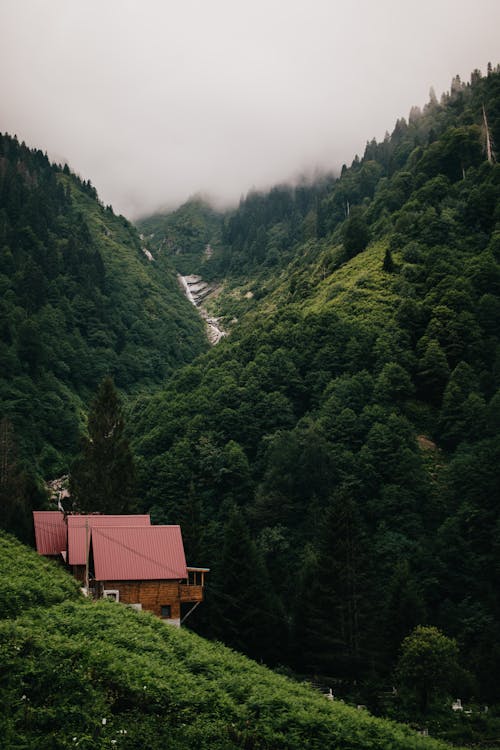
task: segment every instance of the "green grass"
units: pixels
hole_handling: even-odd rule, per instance
[[[75,585],[67,575],[6,535],[2,535],[0,595],[12,618],[0,622],[0,648],[1,660],[0,697],[3,708],[0,723],[3,748],[166,748],[324,748],[349,749],[426,748],[430,750],[447,747],[441,743],[421,737],[404,726],[373,718],[367,713],[337,702],[331,703],[312,689],[281,676],[217,643],[211,643],[187,631],[167,626],[147,613],[137,613],[120,605],[104,601],[93,603],[77,596]],[[30,578],[40,582],[33,590],[33,598],[20,596]]]
[[[343,264],[318,283],[310,297],[304,302],[304,311],[309,312],[319,312],[331,308],[348,317],[357,317],[374,322],[387,322],[400,298],[396,289],[397,277],[381,270],[387,242],[381,241],[372,244],[364,251]]]

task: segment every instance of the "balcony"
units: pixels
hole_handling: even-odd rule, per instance
[[[181,603],[195,602],[199,602],[203,601],[204,595],[203,593],[205,580],[205,574],[209,572],[209,568],[203,568],[187,567],[188,576],[188,580],[186,584],[180,584],[180,599]]]

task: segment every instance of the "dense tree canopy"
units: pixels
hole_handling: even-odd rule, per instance
[[[10,136],[0,134],[0,417],[9,417],[18,436],[20,459],[31,462],[34,472],[50,478],[64,472],[77,449],[82,414],[92,393],[107,372],[112,374],[119,388],[128,393],[159,383],[177,364],[186,363],[204,348],[202,325],[191,306],[183,298],[171,273],[165,274],[143,254],[138,235],[130,223],[99,203],[93,186],[51,162],[40,150],[31,150]]]
[[[137,466],[140,506],[158,522],[187,524],[186,542],[197,563],[213,568],[203,616],[193,615],[192,626],[270,662],[279,659],[299,672],[327,679],[344,695],[380,708],[380,686],[392,684],[401,644],[414,632],[420,645],[439,629],[438,644],[453,645],[443,652],[450,670],[458,648],[464,666],[476,677],[476,698],[499,704],[500,610],[498,598],[500,457],[500,166],[485,152],[484,105],[493,142],[500,143],[500,71],[491,69],[485,78],[475,73],[469,85],[455,79],[450,93],[401,119],[381,143],[374,141],[337,177],[247,194],[236,209],[222,217],[193,201],[167,218],[155,217],[140,224],[157,259],[149,264],[130,225],[98,204],[91,184],[81,183],[9,138],[2,138],[0,240],[0,283],[4,292],[0,348],[3,415],[10,417],[25,449],[49,472],[60,464],[62,454],[76,452],[82,404],[107,372],[121,388],[141,394],[127,405],[127,420]],[[213,305],[231,332],[218,346],[173,373],[172,367],[201,349],[190,312],[164,317],[151,299],[162,283],[172,291],[172,265],[180,272],[200,273],[221,283]],[[420,707],[426,707],[430,690],[442,680],[435,677],[420,690]],[[127,257],[140,275],[120,276],[121,257]],[[35,187],[37,178],[47,196],[45,203]],[[400,674],[412,672],[407,662],[401,661]]]
[[[129,445],[124,433],[124,421],[118,396],[111,378],[107,377],[101,382],[90,410],[88,420],[88,437],[84,437],[82,448],[71,468],[70,490],[72,500],[79,511],[115,514],[128,514],[136,508],[136,493],[135,470]]]
[[[484,700],[500,700],[490,672],[499,664],[500,611],[493,587],[498,564],[498,508],[493,499],[499,492],[498,432],[500,271],[499,215],[500,171],[485,153],[482,107],[486,107],[492,138],[500,143],[500,74],[493,70],[469,84],[455,82],[451,94],[413,111],[409,123],[402,119],[382,143],[369,142],[363,157],[344,169],[338,179],[248,195],[225,221],[212,261],[214,275],[225,276],[225,287],[216,304],[228,323],[239,318],[227,341],[171,378],[164,389],[133,410],[134,440],[144,507],[161,509],[162,517],[173,521],[185,496],[193,486],[203,516],[205,562],[216,572],[223,566],[219,551],[231,522],[230,509],[237,505],[263,558],[281,607],[289,615],[286,630],[292,646],[288,660],[295,668],[341,681],[345,690],[371,700],[370,685],[391,680],[401,644],[416,626],[438,627],[456,642]],[[209,618],[199,625],[210,634]],[[227,625],[228,639],[237,618]],[[282,639],[281,622],[274,639]],[[218,606],[215,596],[206,609]]]

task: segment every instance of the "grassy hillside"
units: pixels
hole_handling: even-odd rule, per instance
[[[277,675],[221,645],[208,642],[187,631],[168,627],[153,617],[104,600],[96,604],[77,597],[72,579],[3,533],[0,537],[0,600],[2,604],[0,626],[0,686],[2,747],[6,750],[24,747],[44,749],[121,747],[126,748],[208,748],[290,748],[344,749],[380,748],[437,750],[446,746],[399,725],[373,718],[366,713],[328,700],[311,689]],[[26,597],[27,582],[36,577],[40,584],[36,591],[28,582],[33,597]]]

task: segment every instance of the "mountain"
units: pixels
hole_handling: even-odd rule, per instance
[[[206,264],[218,270],[222,291],[213,304],[232,330],[229,337],[171,377],[164,387],[131,412],[144,506],[160,521],[185,523],[191,560],[199,552],[214,571],[201,631],[260,658],[289,665],[303,673],[324,675],[379,711],[373,683],[391,684],[402,640],[419,624],[436,626],[458,641],[464,670],[456,688],[464,695],[498,703],[500,695],[495,675],[500,669],[500,611],[497,593],[500,466],[499,406],[500,402],[500,168],[487,144],[500,144],[500,71],[490,67],[485,77],[475,70],[467,84],[455,77],[450,93],[401,119],[381,143],[371,142],[336,181],[249,194],[235,211],[224,217],[220,245]],[[266,597],[256,600],[259,578],[266,581]]]
[[[1,140],[0,286],[2,290],[0,489],[23,482],[14,469],[14,436],[36,473],[59,474],[75,451],[89,396],[108,371],[128,398],[125,411],[141,488],[141,506],[159,523],[181,523],[189,560],[211,568],[206,602],[189,621],[198,632],[270,665],[315,678],[347,700],[467,743],[495,741],[500,693],[499,515],[500,477],[500,164],[500,68],[489,67],[486,76],[475,70],[468,84],[455,77],[450,92],[410,112],[380,144],[373,140],[338,177],[248,194],[234,210],[221,215],[195,200],[171,214],[147,218],[139,225],[143,240],[125,219],[99,204],[92,186],[5,135]],[[35,606],[6,630],[8,658],[17,644],[34,658],[5,672],[10,706],[19,675],[35,675],[40,692],[34,715],[27,703],[4,721],[15,746],[33,716],[66,719],[54,705],[44,670],[60,663],[60,694],[68,695],[67,738],[73,725],[75,694],[82,707],[81,733],[96,732],[94,717],[112,706],[118,717],[139,722],[142,743],[169,730],[178,746],[289,746],[341,744],[393,744],[397,741],[351,723],[352,714],[312,726],[299,703],[317,712],[303,691],[289,711],[280,679],[259,690],[265,670],[245,672],[247,662],[185,633],[176,634],[108,604],[82,604],[75,593],[46,612],[42,591],[33,591]],[[202,275],[218,288],[207,304],[230,334],[209,350],[196,310],[181,296],[174,273]],[[198,725],[177,677],[180,661],[162,644],[168,640],[177,654],[194,655],[185,678],[196,708],[211,708]],[[451,712],[452,695],[473,705],[472,713]],[[168,718],[165,730],[158,726],[157,715]],[[76,654],[86,653],[78,672]]]
[[[12,423],[21,454],[37,472],[49,478],[65,471],[77,447],[89,398],[105,375],[110,373],[123,393],[132,394],[155,387],[175,368],[187,362],[206,348],[201,321],[181,293],[171,270],[168,274],[145,256],[136,230],[123,216],[115,216],[111,207],[102,206],[91,183],[52,163],[40,150],[32,150],[6,134],[0,137],[0,283],[1,293],[0,368],[0,416]]]
[[[181,275],[202,273],[214,265],[207,263],[215,250],[220,248],[223,215],[212,208],[207,202],[200,198],[193,198],[171,213],[159,213],[139,220],[136,225],[145,243],[159,260],[167,259]]]
[[[325,698],[319,692],[278,675],[219,644],[210,643],[185,630],[176,629],[147,614],[136,612],[109,601],[92,602],[81,597],[75,582],[54,563],[45,560],[0,531],[0,646],[3,667],[0,688],[2,707],[0,722],[3,747],[63,748],[174,748],[178,749],[285,748],[379,748],[444,750],[448,745],[421,736],[404,726],[372,718],[368,713]]]

